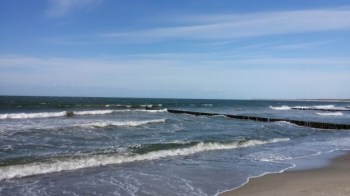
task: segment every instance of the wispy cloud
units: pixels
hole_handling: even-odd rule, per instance
[[[294,11],[272,12],[267,12],[250,14],[230,15],[221,15],[193,16],[187,17],[186,24],[176,26],[155,28],[125,32],[112,32],[99,35],[105,38],[112,38],[122,40],[126,40],[134,42],[151,42],[173,40],[181,39],[186,40],[223,40],[240,38],[245,37],[262,36],[310,32],[340,30],[350,30],[350,9],[321,9],[319,10],[306,10]]]
[[[85,10],[89,10],[97,6],[104,1],[102,0],[49,0],[50,6],[48,10],[47,11],[47,15],[50,17],[60,17],[69,14],[74,11],[77,10],[83,9]]]
[[[290,48],[290,50],[297,49],[302,49],[309,48],[326,44],[332,43],[334,41],[320,41],[316,42],[312,42],[298,43],[289,44],[279,45],[273,46],[269,48],[276,49],[285,49],[289,50]]]
[[[260,97],[269,97],[274,96],[281,97],[291,94],[291,90],[295,90],[295,97],[306,97],[315,96],[309,91],[322,85],[325,89],[316,90],[323,93],[325,97],[332,93],[344,97],[348,96],[349,92],[344,90],[350,81],[349,73],[350,58],[286,58],[254,56],[241,58],[230,58],[223,54],[218,53],[194,54],[169,54],[148,54],[115,58],[110,57],[92,58],[70,58],[36,57],[12,55],[0,55],[0,93],[11,93],[11,87],[27,89],[32,86],[33,92],[46,86],[53,86],[46,90],[52,93],[57,92],[58,87],[67,87],[76,86],[83,90],[87,86],[93,87],[93,91],[100,92],[101,88],[109,89],[100,95],[127,96],[133,95],[138,96],[153,96],[157,93],[162,96],[177,97],[185,95],[191,97],[221,97],[230,98],[234,97],[249,98],[256,96],[256,91],[260,91]],[[77,91],[72,89],[71,95]],[[115,92],[123,92],[126,94],[119,94]],[[193,93],[191,95],[183,92]],[[87,89],[89,93],[92,89]],[[116,94],[107,94],[113,92]]]
[[[90,73],[94,75],[99,74],[121,74],[132,75],[136,73],[141,75],[153,73],[156,75],[163,72],[168,74],[175,73],[180,73],[183,71],[195,70],[199,68],[204,69],[208,69],[212,71],[220,69],[235,70],[251,70],[252,66],[255,69],[278,69],[279,67],[284,70],[292,70],[302,65],[303,69],[326,68],[335,68],[350,69],[350,58],[346,57],[340,57],[336,58],[324,57],[315,58],[264,56],[251,55],[249,56],[241,56],[226,52],[211,52],[206,53],[193,53],[189,54],[183,53],[162,53],[148,54],[126,55],[115,58],[116,57],[74,58],[38,57],[23,56],[15,55],[0,55],[0,69],[3,73],[14,72],[22,72],[26,73],[28,68],[36,73],[65,74],[74,70],[78,72]],[[165,70],[171,70],[169,73]]]

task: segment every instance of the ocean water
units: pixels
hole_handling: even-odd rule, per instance
[[[175,109],[279,118],[350,124],[350,111],[345,109],[350,103],[336,102],[241,100],[149,99],[105,98],[53,97],[9,97],[1,96],[0,101],[0,195],[214,195],[242,185],[251,177],[273,172],[280,172],[298,165],[304,157],[309,161],[314,157],[330,152],[350,149],[350,130],[324,130],[297,126],[283,121],[277,122],[260,122],[230,119],[223,116],[197,116],[169,113],[166,109]],[[294,110],[293,107],[328,109],[336,109],[338,111]],[[156,108],[158,110],[147,110],[146,107]]]

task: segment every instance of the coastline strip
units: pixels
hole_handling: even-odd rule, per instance
[[[350,180],[350,151],[346,154],[333,160],[328,166],[316,169],[296,171],[289,171],[282,173],[270,174],[260,177],[250,179],[247,184],[231,191],[224,192],[219,196],[231,196],[236,195],[252,196],[258,195],[262,196],[279,195],[292,196],[296,195],[300,196],[319,195],[335,195],[344,196],[350,195],[350,186],[349,188]]]

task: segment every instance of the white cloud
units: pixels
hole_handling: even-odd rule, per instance
[[[46,94],[57,93],[60,88],[63,94],[84,91],[88,91],[90,96],[95,95],[104,96],[130,96],[171,97],[188,96],[193,98],[197,97],[228,98],[285,97],[303,98],[315,97],[315,93],[321,93],[326,97],[331,94],[336,97],[345,97],[349,92],[346,88],[350,82],[349,58],[291,58],[261,57],[255,56],[233,59],[222,57],[218,58],[219,53],[206,54],[175,54],[141,55],[132,57],[128,56],[121,58],[70,58],[30,57],[11,55],[0,55],[0,94],[12,93],[11,89],[18,89],[17,94],[26,89],[30,89],[38,94],[41,89],[48,85],[53,87],[45,89]],[[217,60],[213,60],[211,56],[216,56]],[[71,90],[73,85],[77,90]],[[189,96],[188,91],[194,93]],[[92,88],[86,89],[86,85]],[[103,93],[100,89],[106,89]],[[116,94],[107,94],[112,92]],[[121,92],[125,94],[117,94]]]
[[[165,41],[175,39],[195,39],[208,40],[223,39],[221,40],[246,37],[298,33],[337,30],[350,30],[350,9],[331,9],[325,10],[321,10],[308,10],[294,11],[272,12],[267,12],[250,14],[228,15],[220,15],[198,16],[187,17],[186,24],[178,26],[164,27],[125,32],[113,32],[101,34],[101,37],[132,41],[133,42],[146,42]]]
[[[334,42],[329,40],[327,41],[322,41],[312,42],[296,43],[287,44],[279,45],[275,45],[268,48],[277,49],[284,49],[288,50],[301,49],[311,48],[316,47],[322,45],[328,44]]]
[[[103,0],[49,0],[50,4],[50,7],[47,12],[47,15],[51,17],[60,17],[70,13],[75,10],[79,9],[83,9],[88,10],[95,7],[100,4]]]

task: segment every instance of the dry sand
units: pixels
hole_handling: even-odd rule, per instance
[[[316,169],[299,171],[289,171],[279,174],[271,174],[256,178],[250,179],[249,183],[237,189],[223,193],[222,196],[237,196],[241,195],[248,196],[350,196],[350,151],[345,155],[337,158],[332,161],[331,164],[325,167]]]

